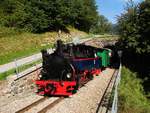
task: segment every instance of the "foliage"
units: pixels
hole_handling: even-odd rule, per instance
[[[91,26],[92,25],[93,25],[96,18],[98,14],[96,10],[97,10],[97,8],[95,4],[95,0],[27,0],[1,0],[0,3],[0,17],[1,15],[0,21],[0,25],[2,26],[19,28],[24,29],[28,31],[40,33],[48,30],[52,30],[65,29],[66,24],[67,25],[71,25],[88,32]]]
[[[99,34],[110,33],[111,31],[112,24],[108,21],[106,17],[102,15],[99,15],[96,21],[96,22],[91,28],[90,32],[95,34]]]
[[[147,98],[145,97],[142,85],[141,84],[141,80],[136,77],[137,76],[136,73],[131,72],[130,70],[124,67],[123,66],[122,73],[122,78],[121,83],[119,89],[119,112],[122,113],[149,113],[150,109],[150,104]]]
[[[126,12],[124,13],[119,17],[118,18],[118,22],[119,34],[120,34],[123,47],[127,48],[125,49],[130,49],[132,51],[137,51],[135,52],[141,54],[146,53],[150,53],[150,37],[149,39],[150,33],[150,14],[150,0],[146,0],[137,5],[132,2],[132,0],[127,4]]]
[[[112,24],[111,29],[111,33],[116,35],[120,34],[118,32],[118,24],[116,23],[117,24]]]

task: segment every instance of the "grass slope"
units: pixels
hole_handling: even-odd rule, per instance
[[[150,113],[150,103],[144,94],[144,92],[143,88],[141,84],[142,81],[135,76],[137,76],[136,73],[131,72],[130,70],[124,67],[123,66],[122,73],[122,78],[121,83],[119,89],[119,113]]]
[[[41,34],[35,34],[27,32],[19,31],[12,28],[8,28],[2,27],[0,29],[0,65],[12,61],[17,58],[28,56],[35,53],[40,52],[40,50],[44,48],[48,48],[52,47],[53,43],[55,42],[58,37],[58,33],[56,32],[48,32]],[[70,40],[70,37],[73,37],[77,35],[80,36],[86,36],[87,34],[83,32],[82,32],[70,27],[68,27],[68,29],[70,32],[70,34],[69,34],[62,32],[61,37],[63,41],[67,41]]]

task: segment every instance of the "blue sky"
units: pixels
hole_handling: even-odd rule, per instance
[[[96,3],[98,7],[98,12],[106,17],[110,22],[115,23],[116,23],[116,16],[121,14],[124,10],[124,8],[126,4],[126,2],[129,0],[96,0]],[[138,3],[142,1],[143,0],[132,0],[137,3]]]

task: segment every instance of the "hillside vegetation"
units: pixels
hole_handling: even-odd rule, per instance
[[[126,9],[125,13],[121,14],[118,19],[118,27],[119,33],[121,37],[122,45],[127,49],[133,52],[134,51],[139,54],[150,54],[150,37],[149,39],[150,33],[150,0],[146,0],[137,5],[132,2],[132,1],[128,3]]]
[[[50,30],[54,31],[58,31],[60,29],[66,31],[67,31],[66,26],[71,26],[83,31],[87,32],[98,33],[96,34],[103,33],[107,33],[111,31],[111,24],[107,19],[107,18],[102,15],[99,15],[97,11],[96,1],[94,0],[1,0],[0,3],[0,26],[11,27],[24,30],[27,31],[37,33],[45,32]]]
[[[124,12],[118,18],[118,32],[120,36],[120,41],[118,44],[118,48],[123,50],[123,56],[122,60],[124,65],[129,68],[123,68],[122,75],[122,80],[121,85],[119,91],[119,112],[122,113],[150,113],[150,102],[149,98],[150,90],[150,59],[149,61],[150,55],[150,4],[150,0],[145,0],[138,4],[136,4],[131,0],[127,5]]]
[[[24,57],[35,53],[40,52],[41,49],[45,48],[49,48],[53,46],[54,42],[56,42],[56,40],[61,37],[61,39],[66,42],[67,41],[71,41],[71,37],[84,37],[88,35],[87,33],[83,32],[73,28],[69,27],[68,30],[71,33],[68,33],[62,32],[60,36],[60,37],[58,37],[58,33],[56,32],[48,32],[40,34],[36,34],[28,32],[19,31],[13,28],[8,28],[2,27],[4,28],[0,28],[0,64],[3,64],[13,60],[17,58]]]
[[[121,48],[124,52],[123,57],[123,64],[127,67],[133,71],[138,73],[138,77],[142,79],[145,92],[147,93],[147,96],[150,92],[150,86],[149,88],[150,80],[150,59],[149,61],[150,55],[150,0],[145,0],[138,4],[134,4],[132,0],[127,4],[127,6],[124,12],[118,18],[118,28],[120,37],[119,49]]]
[[[119,89],[119,113],[149,113],[150,109],[150,103],[146,97],[145,96],[143,88],[141,83],[143,82],[141,80],[137,78],[137,73],[134,73],[127,68],[123,67],[122,72],[122,78],[121,83]]]
[[[111,27],[111,23],[109,23],[107,19],[103,16],[98,14],[95,0],[0,0],[0,56],[0,64],[3,64],[12,60],[23,56],[27,56],[36,52],[42,49],[43,48],[52,47],[52,43],[56,41],[56,37],[58,37],[58,36],[57,32],[61,30],[61,32],[62,30],[65,38],[66,36],[68,40],[69,37],[74,37],[73,33],[74,34],[78,35],[79,34],[75,32],[77,31],[84,31],[79,33],[87,32],[83,34],[85,34],[91,32],[96,34],[101,33],[107,33],[110,31]],[[67,40],[65,39],[64,39],[62,34],[62,40]],[[102,29],[97,29],[97,27],[101,28]],[[70,26],[69,30],[68,26]],[[74,30],[77,29],[79,30]]]
[[[92,24],[93,25],[96,21],[96,19],[98,15],[95,0],[1,0],[0,3],[0,17],[1,15],[0,21],[0,25],[2,26],[9,27],[13,27],[36,33],[48,31],[46,30],[55,30],[62,29],[66,30],[66,26],[70,25],[84,31],[88,32]]]

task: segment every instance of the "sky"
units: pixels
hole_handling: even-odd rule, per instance
[[[126,7],[126,2],[129,0],[96,0],[96,5],[98,6],[98,10],[99,14],[104,15],[108,20],[114,24],[116,23],[116,19],[117,15],[120,15],[124,10],[125,5]],[[138,3],[142,1],[143,0],[132,0],[136,3]]]

